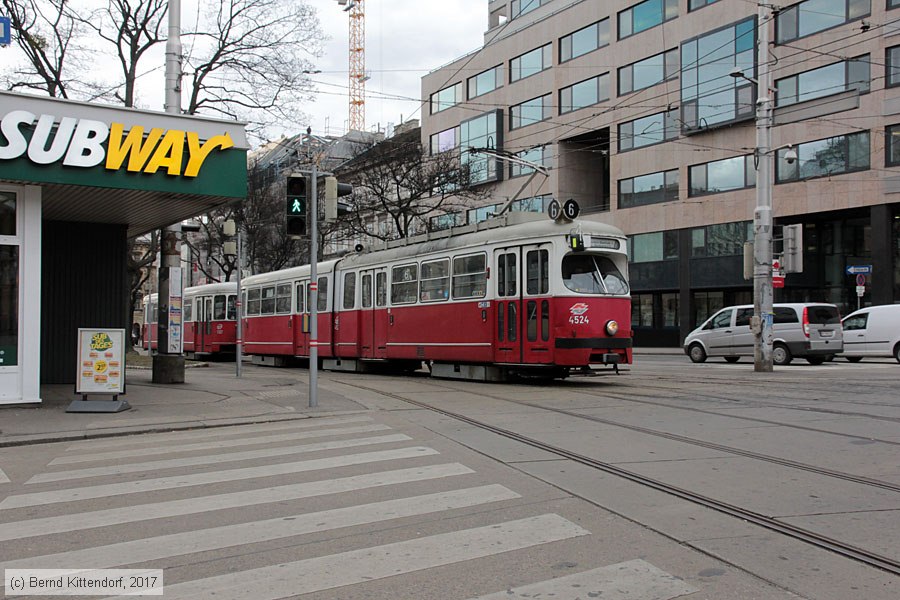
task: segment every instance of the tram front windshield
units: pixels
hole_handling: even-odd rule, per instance
[[[567,288],[578,293],[597,294],[624,295],[628,293],[628,285],[624,278],[613,262],[606,256],[591,254],[569,254],[563,257],[562,266],[563,281]]]

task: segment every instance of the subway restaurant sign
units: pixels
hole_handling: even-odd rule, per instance
[[[0,178],[39,183],[57,183],[216,196],[243,197],[246,192],[246,160],[247,144],[242,124],[223,121],[124,109],[0,92]]]

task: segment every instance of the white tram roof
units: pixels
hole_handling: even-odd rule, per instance
[[[236,293],[237,289],[237,285],[236,282],[221,282],[217,283],[208,284],[197,286],[187,287],[183,290],[185,296],[191,295],[192,296],[221,293]]]
[[[534,243],[542,239],[576,233],[612,237],[620,239],[625,237],[622,231],[610,225],[595,221],[578,220],[573,222],[556,223],[543,214],[514,212],[501,217],[475,224],[389,242],[379,248],[374,248],[367,252],[346,256],[341,263],[342,268],[357,268],[376,264],[391,263],[400,260],[438,253],[458,253],[497,245]],[[621,251],[626,251],[623,243]]]
[[[242,279],[242,288],[273,283],[306,278],[309,278],[310,272],[310,265],[303,265],[272,272],[254,275]],[[318,263],[318,275],[321,276],[333,271],[335,266],[340,260],[336,259]]]

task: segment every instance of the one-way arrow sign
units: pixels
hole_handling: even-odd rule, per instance
[[[852,275],[861,274],[872,274],[872,265],[855,265],[846,267],[846,274]]]

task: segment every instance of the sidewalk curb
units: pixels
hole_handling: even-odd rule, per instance
[[[219,423],[213,422],[195,421],[184,423],[163,424],[110,431],[104,431],[72,433],[23,435],[18,439],[0,440],[0,448],[75,441],[120,437],[143,434],[221,428],[286,421],[292,421],[339,416],[369,412],[365,410],[355,410],[351,411],[331,411],[314,414],[304,413],[293,415],[277,415],[228,419]]]

